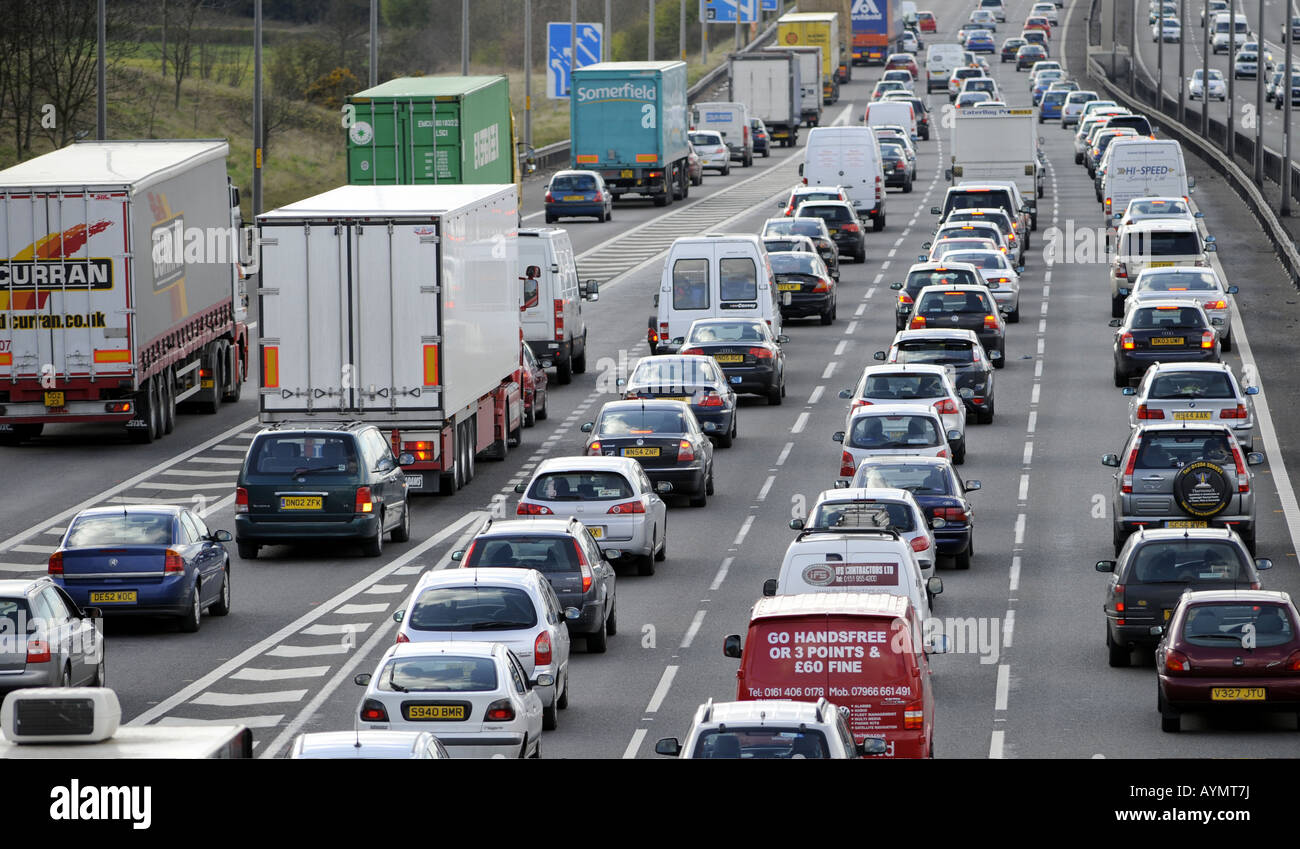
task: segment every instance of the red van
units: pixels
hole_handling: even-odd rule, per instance
[[[737,700],[780,699],[815,701],[823,696],[843,710],[856,742],[874,736],[887,741],[885,757],[924,758],[933,756],[934,701],[927,656],[922,649],[920,625],[907,597],[875,593],[814,593],[762,598],[753,608],[743,651],[739,634],[724,638],[724,655],[739,659]]]

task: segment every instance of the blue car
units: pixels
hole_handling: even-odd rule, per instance
[[[50,556],[48,574],[81,608],[92,606],[101,609],[105,617],[125,615],[162,616],[175,618],[184,632],[198,631],[203,610],[220,617],[229,613],[231,601],[230,560],[223,543],[232,539],[228,531],[210,531],[198,515],[180,506],[131,505],[93,508],[80,512],[68,527],[57,550]]]
[[[591,216],[602,222],[610,221],[612,215],[613,195],[608,190],[601,176],[597,172],[582,170],[568,170],[558,172],[552,177],[545,195],[545,223],[554,223],[559,217],[580,217]]]
[[[1043,123],[1047,120],[1060,120],[1066,99],[1071,92],[1066,90],[1046,91],[1042,96],[1040,103],[1040,110],[1038,123]]]
[[[890,457],[870,457],[862,461],[848,487],[897,488],[910,491],[932,525],[938,555],[953,558],[956,569],[969,569],[973,552],[974,510],[965,494],[981,489],[981,484],[978,480],[963,481],[949,460],[944,458],[913,456],[894,456]]]
[[[986,31],[972,33],[967,39],[965,46],[966,50],[975,53],[983,52],[986,53],[993,53],[997,52],[997,47],[993,35]]]

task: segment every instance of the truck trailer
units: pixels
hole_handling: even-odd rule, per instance
[[[820,47],[822,51],[823,92],[823,103],[829,105],[838,101],[840,88],[839,77],[839,16],[833,12],[819,13],[791,12],[778,19],[778,32],[776,45],[786,47],[799,45]]]
[[[521,439],[524,409],[519,374],[522,338],[515,187],[509,184],[452,186],[344,186],[261,215],[257,220],[264,285],[258,291],[262,327],[259,419],[264,423],[288,422],[365,421],[387,431],[395,454],[409,453],[415,462],[403,466],[410,492],[450,493],[471,481],[478,455],[489,452],[501,460]]]
[[[900,0],[853,0],[851,12],[852,24],[852,63],[867,65],[883,65],[890,53],[901,52],[904,25]]]
[[[786,148],[797,143],[799,126],[802,122],[800,65],[799,56],[791,50],[761,50],[748,53],[733,54],[729,58],[729,100],[745,103],[753,116],[761,119],[768,130],[771,139]]]
[[[121,422],[132,442],[148,443],[174,430],[178,409],[215,413],[223,401],[238,401],[248,366],[247,294],[239,260],[241,229],[238,192],[226,174],[226,140],[82,141],[0,171],[3,220],[0,224],[0,443],[13,444],[38,437],[47,423]]]
[[[1011,181],[1016,183],[1022,196],[1027,199],[1039,198],[1044,168],[1038,158],[1038,140],[1035,110],[1029,107],[1001,107],[977,105],[956,110],[952,133],[952,151],[946,175],[953,183],[985,181]]]
[[[781,51],[793,53],[799,62],[800,115],[803,126],[814,127],[820,124],[823,111],[823,100],[822,51],[820,47],[794,45],[792,46],[771,46],[763,48],[762,52]]]

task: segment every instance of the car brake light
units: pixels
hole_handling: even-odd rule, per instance
[[[357,487],[355,499],[354,513],[371,513],[374,509],[374,504],[370,488],[366,486]]]
[[[940,458],[948,458],[948,453],[947,449],[941,449],[936,456]]]
[[[524,501],[521,501],[517,508],[517,515],[553,515],[553,511],[544,505],[536,504]]]
[[[860,231],[859,225],[855,223],[848,223],[841,227],[842,231],[855,233]]]
[[[998,329],[998,317],[994,314],[989,314],[984,317],[983,323],[984,329]]]
[[[62,551],[56,551],[50,555],[48,562],[47,573],[50,575],[64,575],[63,556]]]
[[[611,506],[607,511],[608,514],[645,514],[645,509],[643,504],[639,499]]]
[[[839,475],[842,477],[852,477],[856,472],[853,457],[848,451],[842,451],[841,464]]]
[[[659,326],[659,330],[658,334],[661,339],[669,339],[669,324],[666,322],[661,322]]]
[[[1285,662],[1284,670],[1293,672],[1300,671],[1300,651],[1296,651],[1291,654]]]
[[[1121,335],[1121,345],[1123,350],[1133,350],[1135,347],[1135,340],[1132,334],[1127,332]]]
[[[830,288],[829,281],[825,279],[819,279],[812,291],[816,293],[822,293],[829,292]]]
[[[923,728],[924,722],[924,702],[920,701],[916,701],[906,705],[904,712],[904,729],[919,730]]]
[[[509,699],[501,699],[491,703],[488,707],[485,716],[485,721],[500,722],[511,721],[515,719],[515,711],[513,706]]]
[[[685,439],[679,440],[679,447],[677,459],[678,463],[685,462],[695,462],[696,456],[690,441]]]
[[[909,325],[909,329],[922,329],[926,327],[926,319],[921,316],[913,316],[910,320]]]
[[[1248,416],[1248,412],[1245,406],[1239,404],[1234,409],[1225,407],[1221,411],[1220,418],[1229,419],[1246,419]]]
[[[951,399],[944,399],[933,405],[939,414],[957,414],[959,411],[956,403]]]
[[[707,395],[700,401],[699,406],[706,407],[720,407],[724,405],[722,397],[715,391],[709,391]]]
[[[549,190],[545,196],[545,202],[549,203],[553,202],[553,195]]]
[[[1125,467],[1121,483],[1121,489],[1123,493],[1132,493],[1132,477],[1134,472],[1138,450],[1136,445],[1131,451]]]
[[[1126,278],[1128,277],[1125,263],[1119,261],[1116,265],[1115,277],[1120,278]]]
[[[180,554],[174,550],[170,549],[165,551],[164,564],[164,573],[184,573],[185,569],[184,560]]]
[[[957,507],[941,507],[935,509],[933,514],[935,518],[941,518],[948,522],[966,522],[968,517],[964,509]]]
[[[1238,493],[1249,493],[1250,487],[1246,467],[1240,447],[1235,438],[1232,438],[1232,448],[1238,483]]]
[[[920,552],[929,549],[930,545],[928,537],[924,536],[919,536],[911,540],[911,547],[913,551]]]
[[[598,456],[602,453],[602,447],[600,441],[597,440],[590,443],[586,454]]]
[[[1138,406],[1136,417],[1140,420],[1155,419],[1165,419],[1164,411],[1160,409],[1153,409],[1144,404]]]
[[[582,579],[582,591],[585,593],[590,590],[593,579],[593,575],[590,566],[579,542],[575,539],[572,541],[579,563]],[[639,506],[640,502],[633,502]],[[612,508],[609,512],[615,512]]]
[[[388,722],[389,718],[386,709],[382,703],[373,699],[366,699],[363,704],[360,715],[362,721],[375,722]]]
[[[759,359],[772,359],[773,355],[771,351],[764,347],[752,347],[748,349],[748,354],[753,357]]]
[[[249,510],[249,498],[247,488],[240,487],[236,489],[235,504],[235,513],[247,513]]]
[[[43,663],[50,662],[52,657],[50,645],[48,641],[39,639],[31,639],[27,641],[26,650],[26,663]]]
[[[399,644],[402,643],[409,643],[410,641],[409,637],[405,633],[399,632],[395,642]]]
[[[898,302],[901,304],[913,304],[914,302],[913,298],[905,292],[901,292],[898,297]]]
[[[554,336],[557,341],[563,341],[565,336],[564,327],[564,299],[554,299]]]
[[[679,353],[682,355],[703,355],[704,353],[703,349],[697,347],[683,348]]]
[[[550,636],[548,631],[543,631],[535,638],[534,651],[534,663],[538,666],[544,666],[549,665],[552,661],[552,645]]]
[[[1203,332],[1201,343],[1201,348],[1206,349],[1210,349],[1214,347],[1217,335],[1214,330],[1207,330]]]
[[[851,406],[850,410],[855,409],[860,407],[872,405],[874,403],[865,399],[856,399]]]
[[[1190,661],[1185,654],[1175,650],[1168,650],[1165,655],[1165,667],[1167,672],[1186,672],[1190,671],[1191,667]]]
[[[1227,309],[1227,305],[1226,300],[1221,299],[1214,301],[1208,301],[1204,303],[1204,308],[1211,310],[1223,310]]]

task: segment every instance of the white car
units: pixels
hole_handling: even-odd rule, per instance
[[[933,245],[941,241],[951,239],[984,238],[994,241],[999,251],[1005,254],[1009,253],[1012,249],[1006,235],[995,222],[961,221],[942,224],[935,232],[932,242],[923,243],[923,249],[932,249]]]
[[[1147,268],[1141,271],[1133,283],[1125,303],[1125,311],[1131,310],[1138,301],[1173,298],[1189,298],[1198,301],[1212,321],[1217,318],[1223,321],[1217,328],[1222,351],[1231,351],[1233,346],[1230,303],[1229,298],[1239,292],[1236,285],[1225,286],[1213,266],[1198,267],[1192,266],[1175,266],[1166,268]]]
[[[1230,424],[1245,452],[1254,451],[1254,415],[1253,398],[1259,391],[1257,386],[1241,384],[1227,363],[1156,363],[1149,368],[1136,388],[1124,387],[1124,394],[1130,397],[1129,418],[1131,428],[1151,423],[1211,421]]]
[[[1075,90],[1068,95],[1062,107],[1061,120],[1062,129],[1075,125],[1087,104],[1098,99],[1097,92],[1090,90]]]
[[[910,71],[905,69],[893,69],[885,72],[881,78],[880,82],[896,82],[901,83],[906,91],[911,91],[915,81]]]
[[[918,261],[924,263],[946,263],[948,254],[968,250],[988,250],[1001,251],[999,243],[987,238],[943,238],[933,242],[927,254],[918,255]]]
[[[1193,222],[1204,217],[1202,212],[1192,212],[1188,201],[1178,197],[1161,197],[1153,196],[1133,198],[1122,213],[1117,215],[1116,227],[1133,223],[1137,221],[1151,219],[1172,219]]]
[[[822,697],[816,703],[788,700],[762,700],[715,703],[712,699],[697,709],[692,725],[683,741],[673,737],[659,739],[655,747],[656,754],[688,759],[850,759],[886,753],[887,744],[883,738],[868,737],[856,744],[843,712]]]
[[[567,708],[571,639],[566,620],[579,618],[582,612],[576,608],[562,608],[550,584],[540,572],[533,569],[493,567],[425,571],[402,609],[392,615],[399,624],[398,643],[449,642],[468,638],[489,640],[507,646],[522,665],[528,683],[542,703],[548,727],[557,725],[556,710]]]
[[[1237,53],[1233,67],[1233,73],[1234,79],[1255,79],[1260,72],[1260,54],[1256,51],[1243,51]],[[1271,58],[1265,53],[1264,64],[1264,73],[1267,74],[1271,65]]]
[[[1073,141],[1076,164],[1084,164],[1088,152],[1090,148],[1090,137],[1099,124],[1104,122],[1108,118],[1115,115],[1128,114],[1128,110],[1114,107],[1108,107],[1088,113],[1087,111],[1081,115]],[[1092,102],[1088,106],[1093,106]]]
[[[1045,17],[1053,27],[1059,25],[1059,15],[1057,9],[1057,5],[1053,2],[1038,2],[1033,5],[1027,16],[1038,16]]]
[[[1017,238],[1015,223],[1003,208],[969,208],[953,209],[944,220],[944,225],[988,223],[995,225],[1007,242],[1007,255],[1014,259],[1016,264],[1023,264],[1026,249],[1023,242]]]
[[[537,687],[552,683],[549,673],[531,684],[520,659],[500,642],[442,640],[435,642],[399,643],[387,649],[373,672],[356,675],[353,682],[367,688],[357,712],[357,730],[435,730],[439,740],[454,757],[540,757],[543,707]]]
[[[718,171],[721,175],[728,175],[730,171],[731,156],[730,152],[720,132],[715,131],[690,131],[689,140],[701,161],[701,169],[710,169]]]
[[[918,455],[949,458],[953,455],[947,438],[957,439],[962,435],[955,431],[950,434],[944,429],[941,415],[932,408],[927,409],[905,404],[882,404],[862,407],[850,413],[847,429],[832,434],[832,441],[842,445],[839,477],[851,479],[859,463],[868,456]]]
[[[792,529],[811,532],[822,531],[834,532],[859,528],[876,528],[894,530],[911,549],[920,568],[922,579],[928,582],[936,569],[937,551],[930,522],[912,494],[904,489],[879,487],[839,488],[823,491],[805,519],[792,519],[789,524]]]
[[[653,575],[655,562],[663,560],[667,552],[666,504],[640,464],[634,458],[603,456],[568,456],[545,460],[537,468],[528,482],[515,487],[522,496],[516,510],[518,518],[576,518],[583,523],[607,558],[637,562],[640,575]],[[629,385],[638,383],[635,370]],[[656,358],[646,358],[640,363],[651,364]]]
[[[909,30],[905,30],[901,40],[902,50],[905,52],[915,54],[919,52],[920,44],[915,34]]]
[[[947,433],[957,432],[961,436],[948,439],[953,451],[953,462],[959,465],[964,462],[966,451],[965,439],[967,418],[963,393],[957,389],[955,374],[951,366],[927,364],[866,365],[855,387],[841,391],[838,397],[850,401],[846,416],[845,429],[850,429],[853,411],[863,407],[884,404],[911,404],[932,408],[939,413]]]
[[[353,730],[349,731],[304,733],[296,737],[288,755],[288,759],[448,759],[451,755],[432,733],[416,731]]]
[[[1179,43],[1181,40],[1181,24],[1177,18],[1173,17],[1167,17],[1163,19],[1163,29],[1160,22],[1153,24],[1151,28],[1152,38],[1153,42]]]
[[[1033,89],[1032,81],[1040,71],[1047,70],[1060,70],[1065,73],[1059,61],[1055,60],[1038,60],[1029,68],[1029,77],[1031,81],[1030,89]]]
[[[1012,266],[1011,261],[1002,251],[977,250],[975,251],[955,251],[945,255],[945,261],[968,263],[978,268],[999,309],[1006,313],[1006,320],[1011,323],[1018,323],[1020,319],[1020,293],[1019,276],[1024,266]]]

